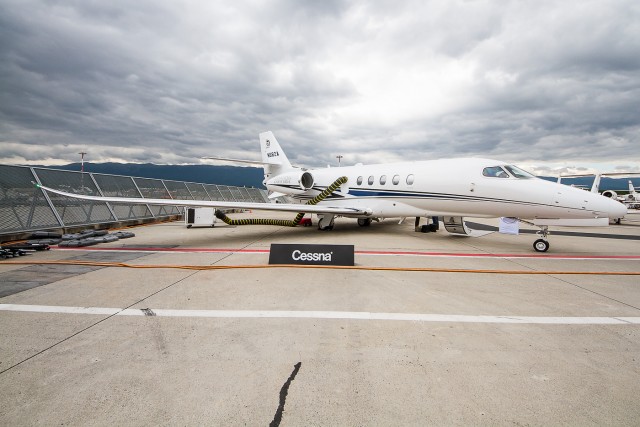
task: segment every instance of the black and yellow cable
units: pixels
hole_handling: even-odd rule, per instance
[[[270,225],[294,227],[298,225],[304,216],[306,212],[299,212],[293,220],[267,219],[240,219],[236,220],[229,218],[226,214],[216,209],[216,217],[229,225]],[[325,199],[343,184],[347,182],[348,178],[345,176],[339,178],[335,181],[318,195],[306,203],[306,205],[315,205]]]

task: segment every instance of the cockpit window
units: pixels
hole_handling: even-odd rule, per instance
[[[522,179],[526,179],[535,178],[535,176],[515,166],[511,165],[504,166],[511,174],[517,178]]]
[[[498,166],[493,166],[495,167],[487,167],[483,169],[483,176],[491,177],[504,178],[509,178],[509,176],[502,167]]]

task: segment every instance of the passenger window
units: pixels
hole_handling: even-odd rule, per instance
[[[412,185],[414,182],[414,175],[412,174],[407,176],[406,182],[408,185]]]
[[[494,167],[487,167],[483,169],[483,175],[489,177],[505,178],[509,178],[509,175],[500,166],[496,166]]]
[[[362,185],[363,179],[362,175],[361,177],[360,175],[357,179],[357,185]]]
[[[380,185],[385,185],[386,183],[386,179],[387,181],[386,175],[382,175],[380,178]]]
[[[374,181],[374,176],[370,176],[368,179],[368,183],[369,185],[373,185]]]
[[[395,175],[392,180],[392,182],[394,185],[398,185],[399,183],[400,178],[399,175]]]

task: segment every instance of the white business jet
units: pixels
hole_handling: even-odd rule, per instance
[[[69,193],[41,186],[44,190],[64,196],[94,201],[115,203],[247,209],[318,214],[318,229],[332,230],[335,216],[353,217],[362,226],[369,226],[373,220],[396,217],[443,217],[445,227],[451,234],[470,234],[462,217],[490,218],[495,217],[510,217],[540,227],[540,238],[534,242],[535,251],[544,252],[550,247],[547,238],[549,225],[571,225],[594,226],[608,225],[608,219],[624,216],[628,210],[623,204],[597,194],[539,179],[517,167],[497,160],[470,158],[418,161],[317,169],[293,167],[271,131],[260,134],[262,161],[214,158],[263,165],[265,177],[264,184],[273,197],[286,197],[288,203],[261,203],[87,196]]]

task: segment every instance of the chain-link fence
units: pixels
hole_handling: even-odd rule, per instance
[[[123,221],[160,219],[181,214],[182,210],[175,206],[162,206],[95,202],[65,197],[36,188],[33,182],[68,192],[88,195],[136,198],[151,198],[251,202],[268,202],[266,191],[260,189],[134,177],[92,173],[88,173],[22,166],[0,165],[0,235],[38,230],[110,223]]]

